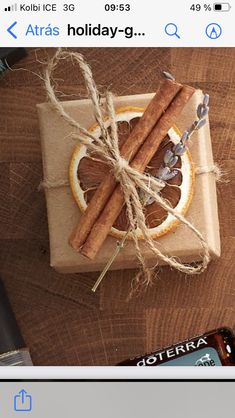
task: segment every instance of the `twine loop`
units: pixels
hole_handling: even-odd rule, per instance
[[[109,118],[110,134],[106,127],[105,120],[99,94],[89,65],[85,62],[84,57],[79,53],[58,49],[53,57],[49,60],[45,74],[45,85],[49,101],[54,109],[69,125],[73,130],[73,136],[81,144],[86,146],[90,154],[94,153],[105,159],[106,162],[110,164],[116,178],[119,182],[122,188],[125,200],[127,214],[138,260],[141,268],[137,278],[137,285],[140,281],[147,285],[152,281],[153,275],[153,269],[148,268],[137,237],[137,231],[140,230],[145,239],[146,244],[152,253],[166,264],[186,274],[198,274],[204,272],[210,260],[208,244],[198,229],[193,226],[184,216],[176,211],[159,193],[164,186],[163,182],[145,173],[141,173],[129,166],[128,161],[121,157],[119,149],[117,127],[113,96],[111,92],[107,91],[105,100],[107,112]],[[165,255],[161,251],[157,246],[156,242],[152,239],[145,221],[144,206],[141,194],[150,197],[169,213],[191,230],[201,244],[202,250],[201,262],[197,263],[193,265],[181,263],[177,258]],[[56,97],[55,91],[52,82],[52,77],[55,69],[60,60],[69,59],[77,63],[82,73],[89,97],[92,103],[94,116],[100,128],[100,135],[95,136],[82,126],[65,111],[61,103]]]

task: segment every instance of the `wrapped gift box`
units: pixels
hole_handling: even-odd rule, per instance
[[[102,270],[116,247],[116,238],[109,236],[106,240],[95,260],[91,261],[78,253],[70,247],[68,240],[71,232],[77,224],[80,216],[79,210],[72,196],[68,182],[68,172],[70,160],[75,146],[74,140],[70,137],[71,129],[65,121],[56,114],[49,103],[38,104],[38,110],[40,126],[44,177],[48,182],[56,185],[45,189],[47,204],[51,258],[51,266],[61,273],[97,271]],[[187,217],[203,235],[208,244],[212,258],[220,257],[220,240],[215,177],[213,173],[196,175],[195,193]],[[175,231],[160,238],[157,244],[164,254],[179,257],[182,262],[190,262],[199,260],[202,252],[201,244],[187,227],[181,224]],[[209,123],[199,131],[195,133],[191,142],[190,148],[196,167],[209,167],[214,164],[213,159]],[[84,127],[88,128],[94,123],[94,119],[90,100],[62,102],[65,110]],[[137,267],[134,243],[129,240],[112,265],[111,269],[123,269]],[[197,90],[183,111],[177,125],[183,132],[195,119],[196,106],[201,102],[202,93]],[[145,107],[154,95],[152,94],[125,96],[115,98],[115,107],[130,106],[136,106]],[[143,252],[149,265],[155,265],[157,261],[153,255],[143,244]],[[68,183],[62,186],[56,187],[60,181]]]

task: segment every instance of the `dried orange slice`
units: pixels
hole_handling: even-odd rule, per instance
[[[86,146],[77,145],[72,156],[69,169],[69,175],[71,191],[81,211],[84,212],[98,186],[109,172],[110,168],[108,164],[98,156],[94,155],[88,155]],[[179,159],[175,167],[179,173],[172,179],[168,181],[164,189],[160,192],[162,197],[166,199],[180,214],[185,215],[190,205],[194,192],[195,174],[193,161],[190,152],[187,150]],[[179,222],[175,217],[167,212],[156,203],[150,203],[145,206],[145,211],[146,223],[149,229],[150,234],[153,239],[160,237],[175,229]],[[116,110],[116,120],[118,128],[119,144],[121,146],[128,136],[135,125],[142,116],[144,109],[136,107],[123,107]],[[159,168],[162,164],[166,150],[172,148],[173,144],[177,144],[181,138],[181,134],[175,125],[169,131],[162,144],[145,171],[155,176]],[[126,214],[125,206],[112,228],[110,234],[121,239],[125,234],[129,227],[129,223]],[[89,129],[94,136],[100,137],[100,129],[97,124]],[[138,239],[143,239],[141,231],[137,230]],[[107,128],[109,128],[109,118],[105,122]],[[127,236],[131,239],[131,233]]]

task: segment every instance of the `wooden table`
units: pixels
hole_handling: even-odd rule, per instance
[[[143,353],[220,326],[231,326],[235,331],[235,275],[234,271],[235,247],[234,227],[235,223],[234,195],[235,147],[235,74],[234,70],[235,50],[219,48],[207,49],[142,49],[83,49],[82,51],[92,66],[96,81],[102,90],[106,85],[119,95],[151,92],[156,89],[163,69],[173,72],[178,80],[199,87],[211,95],[210,121],[215,160],[222,166],[231,182],[218,184],[218,195],[222,245],[222,258],[212,262],[206,273],[197,277],[186,277],[166,267],[160,270],[159,277],[153,287],[130,302],[126,302],[133,272],[125,271],[110,273],[95,296],[90,290],[97,274],[83,274],[61,275],[52,270],[49,265],[49,248],[45,197],[37,189],[42,177],[42,169],[38,122],[35,104],[45,101],[45,93],[42,81],[33,73],[42,74],[44,60],[53,50],[28,50],[28,57],[14,67],[28,69],[4,73],[0,79],[1,112],[0,167],[0,272],[6,286],[15,313],[35,365],[112,365],[128,357]],[[56,73],[59,95],[63,99],[87,97],[78,69],[65,62]]]

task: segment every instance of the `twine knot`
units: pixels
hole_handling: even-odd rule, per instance
[[[127,173],[128,175],[128,170],[130,167],[128,161],[123,158],[120,156],[118,160],[116,162],[113,167],[113,173],[117,181],[121,182],[122,180],[122,176],[123,172]]]

